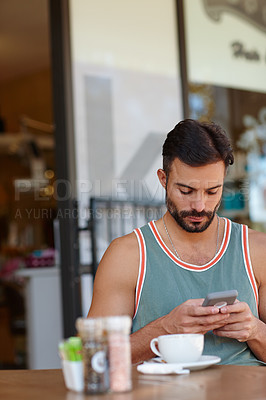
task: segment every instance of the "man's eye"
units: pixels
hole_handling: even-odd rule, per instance
[[[180,190],[181,194],[186,195],[188,195],[192,193],[191,189],[190,191],[184,191]]]
[[[207,194],[210,195],[215,195],[217,193],[217,189],[216,191],[208,191]]]

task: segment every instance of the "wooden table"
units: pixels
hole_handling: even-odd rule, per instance
[[[170,375],[166,376],[158,375],[144,375],[139,373],[133,367],[133,391],[121,394],[87,395],[66,390],[64,384],[63,378],[61,370],[18,370],[0,371],[0,399],[7,400],[82,400],[86,399],[99,400],[146,400],[148,399],[157,400],[179,399],[186,400],[259,400],[266,399],[266,367],[230,366],[214,366],[204,370],[191,372],[190,375]]]

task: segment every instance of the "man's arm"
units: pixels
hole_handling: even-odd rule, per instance
[[[238,341],[242,342],[246,341],[252,351],[259,360],[266,362],[266,265],[265,261],[266,235],[262,233],[249,230],[249,234],[250,254],[259,294],[259,318],[256,318],[252,313],[248,305],[243,302],[237,302],[233,305],[224,307],[220,310],[223,313],[230,313],[230,317],[227,325],[213,332],[219,336],[237,339]]]

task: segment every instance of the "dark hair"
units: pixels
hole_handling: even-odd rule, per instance
[[[214,123],[206,122],[201,122],[190,119],[185,119],[177,124],[173,130],[169,132],[163,146],[163,168],[168,176],[173,160],[176,158],[185,163],[191,166],[202,166],[220,161],[224,162],[226,168],[234,162],[233,152],[230,141],[225,132],[220,126]]]

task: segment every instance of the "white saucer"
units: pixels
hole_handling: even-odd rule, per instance
[[[209,367],[220,362],[221,358],[216,356],[204,355],[203,354],[197,362],[183,363],[166,363],[160,358],[159,357],[152,360],[146,363],[151,364],[157,364],[162,365],[162,371],[164,365],[170,366],[177,369],[179,368],[183,368],[188,369],[192,371],[204,369]]]

